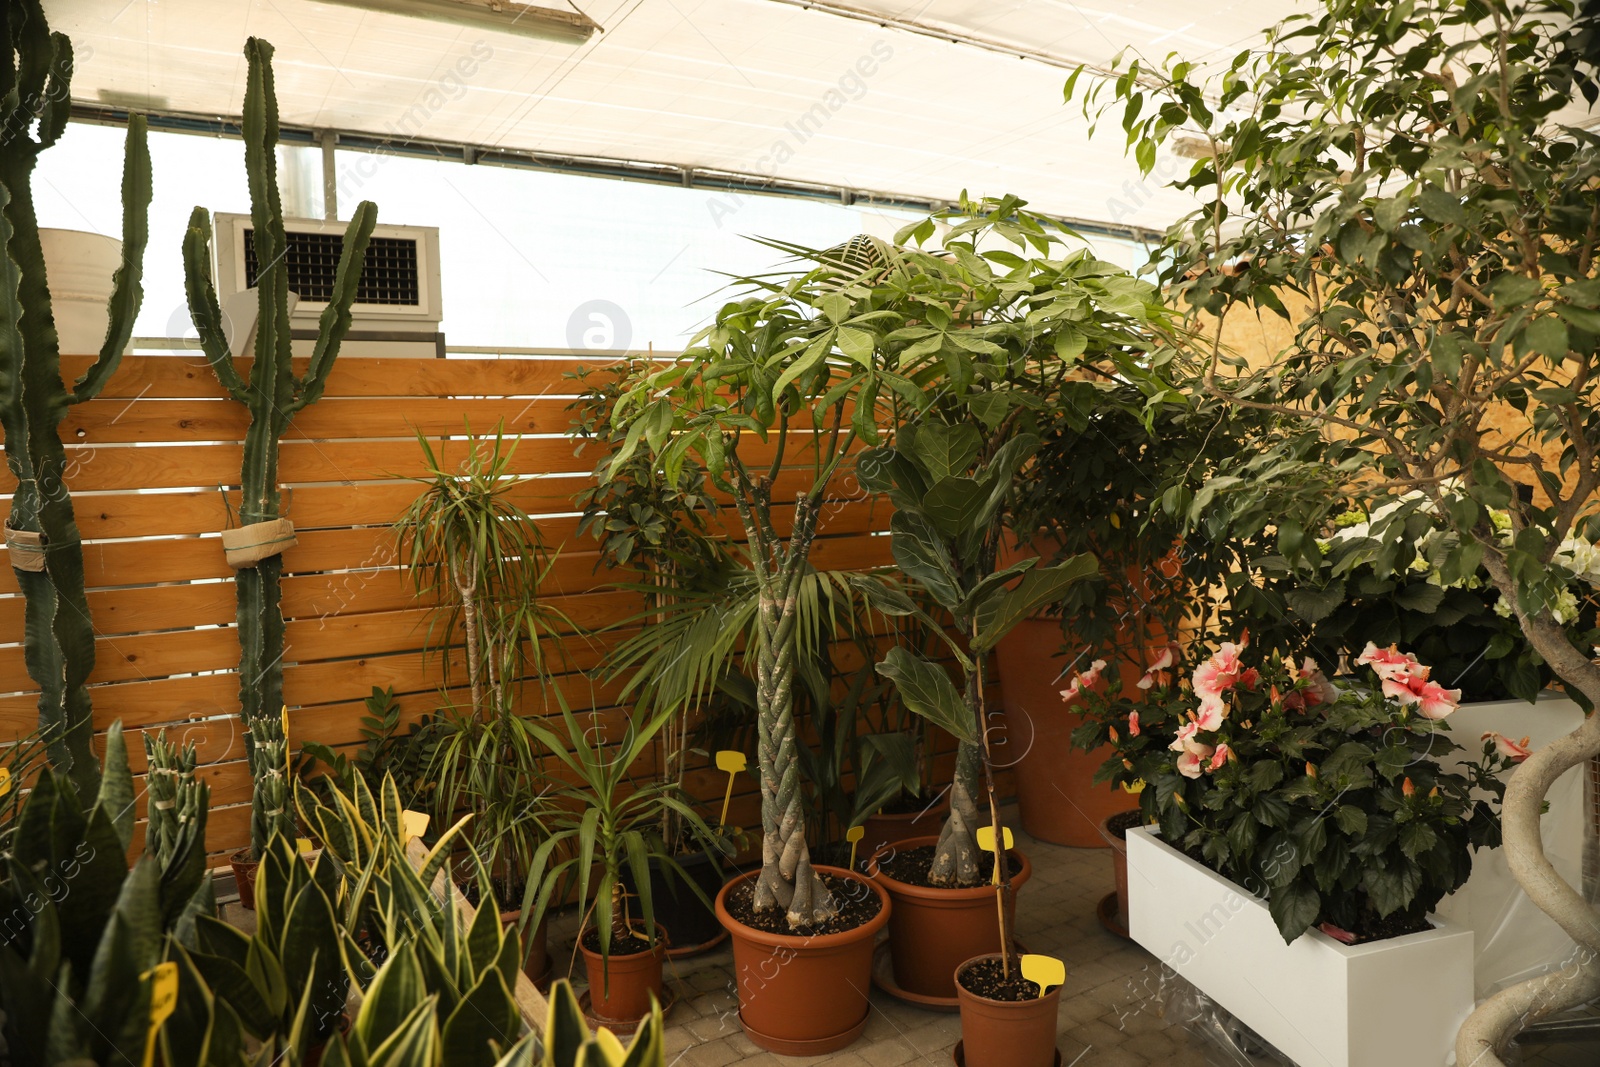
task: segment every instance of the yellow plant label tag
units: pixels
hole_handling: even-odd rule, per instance
[[[11,771],[7,768],[0,768],[0,798],[8,795],[11,790],[12,785],[11,780]]]
[[[1048,988],[1064,984],[1066,974],[1063,962],[1055,957],[1035,954],[1021,956],[1020,962],[1022,977],[1040,986],[1040,997],[1043,997]]]
[[[311,853],[314,848],[314,844],[312,840],[308,838],[297,838],[297,849],[300,854],[305,855]]]
[[[1121,786],[1124,792],[1137,795],[1143,791],[1146,783],[1141,779],[1131,783],[1123,783]]]
[[[718,769],[727,773],[729,778],[719,824],[725,825],[734,787],[735,776],[746,769],[747,759],[743,752],[732,750],[719,750],[715,758]]]
[[[176,962],[167,961],[142,974],[140,978],[151,980],[150,1021],[143,1059],[144,1067],[152,1067],[156,1037],[161,1026],[174,1011],[178,992],[178,970]]]
[[[845,837],[851,846],[849,867],[853,870],[856,864],[857,848],[860,841],[864,838],[865,832],[864,826],[859,825],[850,827],[846,832]]]
[[[978,846],[982,851],[995,852],[995,845],[994,830],[992,826],[983,826],[976,829],[976,838]],[[1004,847],[1007,851],[1014,847],[1014,838],[1010,827],[1002,827]]]
[[[421,838],[427,831],[431,818],[428,814],[407,809],[402,812],[404,835],[406,842],[413,838]]]

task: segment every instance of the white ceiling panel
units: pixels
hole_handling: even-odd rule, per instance
[[[401,138],[414,137],[517,151],[645,162],[863,190],[907,198],[951,200],[964,188],[976,194],[1017,193],[1043,212],[1159,228],[1187,209],[1186,199],[1140,179],[1115,132],[1089,141],[1084,120],[1060,96],[1068,65],[1105,65],[1126,45],[1156,59],[1174,50],[1197,60],[1223,60],[1250,43],[1259,28],[1296,8],[1295,0],[1146,0],[1140,3],[1058,0],[856,0],[850,7],[785,0],[611,0],[577,5],[604,28],[585,44],[571,45],[304,0],[45,0],[53,25],[73,38],[80,55],[73,96],[82,103],[232,119],[240,110],[244,80],[243,41],[254,34],[274,43],[281,119],[286,124]]]

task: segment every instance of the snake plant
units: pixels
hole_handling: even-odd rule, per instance
[[[129,116],[122,181],[123,217],[122,263],[115,276],[107,334],[95,362],[70,388],[61,377],[59,343],[30,181],[41,153],[53,146],[67,129],[74,52],[67,36],[49,30],[40,0],[16,0],[0,7],[0,158],[0,376],[0,424],[4,428],[6,461],[18,484],[7,521],[8,538],[43,544],[43,570],[20,569],[17,552],[9,553],[26,602],[24,638],[28,675],[40,686],[39,723],[53,766],[70,775],[81,793],[93,794],[98,765],[91,751],[92,709],[86,682],[95,662],[94,636],[85,595],[81,540],[66,482],[67,456],[57,429],[72,405],[96,398],[120,362],[142,301],[142,266],[152,182],[144,117]]]
[[[259,308],[250,376],[246,382],[234,364],[212,277],[210,214],[201,206],[193,210],[183,244],[187,299],[205,356],[229,396],[249,409],[251,418],[244,443],[239,518],[244,525],[281,519],[278,468],[280,439],[296,413],[321,398],[329,373],[352,322],[351,311],[377,211],[372,202],[361,202],[345,232],[333,292],[323,312],[309,368],[302,377],[293,372],[287,272],[275,268],[288,250],[274,157],[279,127],[271,63],[272,45],[250,37],[245,46],[248,70],[242,122],[256,258],[264,267],[258,279]],[[282,558],[276,554],[236,573],[237,620],[241,646],[240,677],[241,719],[248,728],[259,716],[275,716],[282,705],[282,662],[285,650],[280,585]],[[252,772],[261,773],[252,751]]]

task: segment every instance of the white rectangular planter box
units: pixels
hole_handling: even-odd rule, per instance
[[[1435,930],[1349,947],[1313,929],[1286,946],[1263,901],[1162,842],[1146,827],[1127,833],[1130,931],[1134,940],[1302,1067],[1443,1067],[1452,1059],[1456,1030],[1473,1008],[1473,931],[1438,919]]]

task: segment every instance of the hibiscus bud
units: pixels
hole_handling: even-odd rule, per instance
[[[1125,758],[1122,762],[1125,768],[1129,770],[1133,770],[1133,765],[1131,760]]]
[[[1436,786],[1429,791],[1431,792],[1427,795],[1431,799],[1437,798],[1439,795],[1439,788]]]
[[[1305,772],[1308,777],[1315,779],[1317,776],[1317,771],[1315,765],[1308,760],[1305,765]]]
[[[1120,736],[1116,728],[1113,726],[1108,728],[1110,740],[1115,743],[1120,740]]]
[[[1404,777],[1402,784],[1402,792],[1405,797],[1412,797],[1415,793],[1415,785],[1409,777]]]

